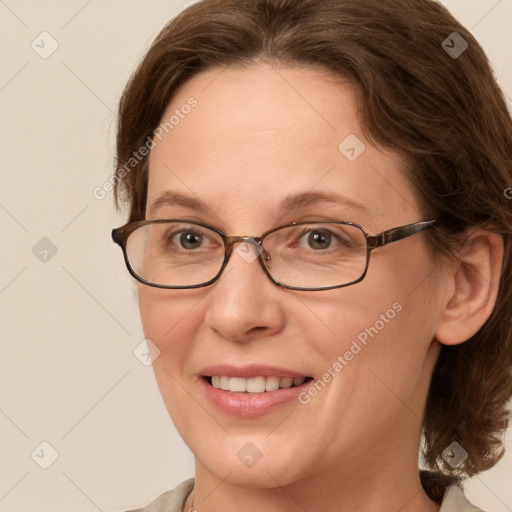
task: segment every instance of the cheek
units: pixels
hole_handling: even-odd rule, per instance
[[[315,412],[315,422],[324,426],[323,440],[327,439],[326,446],[331,446],[335,452],[348,452],[357,446],[360,452],[368,442],[368,451],[377,435],[384,436],[396,429],[398,424],[410,425],[411,420],[414,428],[422,414],[423,393],[426,388],[431,369],[425,363],[431,336],[416,319],[416,306],[405,301],[405,296],[392,303],[387,296],[379,308],[372,302],[371,308],[351,303],[350,313],[339,315],[339,327],[336,338],[322,346],[317,345],[316,353],[322,352],[321,375],[317,393],[314,389],[303,398],[306,407]]]
[[[187,290],[164,290],[141,285],[138,292],[139,307],[143,329],[146,337],[156,344],[164,356],[171,352],[175,355],[179,355],[182,350],[187,346],[186,340],[191,338],[186,335],[193,332],[197,325],[194,321],[196,314],[196,307],[200,301],[197,292],[191,293]]]
[[[200,301],[197,291],[191,292],[187,290],[163,290],[142,285],[138,289],[139,308],[145,337],[157,346],[160,352],[159,356],[153,361],[153,368],[158,386],[167,410],[180,430],[181,423],[179,411],[189,410],[190,395],[183,389],[190,385],[190,376],[185,374],[186,363],[190,358],[193,348],[193,340],[195,339],[201,316],[198,305]]]
[[[332,381],[340,394],[354,396],[360,404],[377,402],[393,396],[388,387],[401,396],[411,396],[420,379],[426,374],[425,365],[427,354],[434,338],[436,323],[435,290],[435,277],[431,273],[433,264],[420,257],[407,267],[399,254],[396,260],[387,259],[388,268],[382,269],[385,258],[376,258],[365,280],[351,287],[334,291],[322,301],[316,301],[313,308],[317,317],[329,328],[330,334],[314,344],[316,353],[321,354],[324,370],[344,377]]]
[[[183,385],[188,386],[191,382],[191,376],[186,373],[193,351],[194,343],[204,315],[201,311],[200,302],[197,291],[181,290],[162,290],[141,285],[138,294],[140,314],[145,337],[155,344],[160,352],[158,357],[153,362],[153,368],[158,385],[165,403],[170,413],[174,401],[178,402],[177,397],[182,395],[178,392]]]

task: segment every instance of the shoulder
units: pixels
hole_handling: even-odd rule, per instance
[[[484,512],[479,508],[470,503],[466,497],[460,484],[460,480],[456,477],[430,471],[420,470],[420,477],[421,483],[427,495],[434,501],[441,504],[440,512]]]
[[[192,478],[180,483],[176,488],[161,495],[154,501],[147,506],[141,509],[133,510],[127,512],[181,512],[185,504],[186,500],[190,494],[194,486],[194,479]]]
[[[439,512],[483,512],[483,510],[471,504],[465,496],[462,489],[459,485],[450,485],[446,491]]]

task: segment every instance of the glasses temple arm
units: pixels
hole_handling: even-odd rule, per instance
[[[368,249],[371,250],[388,244],[397,241],[404,239],[422,231],[430,228],[438,221],[437,220],[423,221],[399,227],[390,229],[379,234],[375,235],[367,235],[367,241]]]

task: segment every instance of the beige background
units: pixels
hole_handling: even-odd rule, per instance
[[[150,366],[144,366],[132,353],[143,339],[132,285],[121,258],[121,251],[110,241],[110,229],[125,222],[113,212],[111,196],[97,201],[91,191],[105,182],[111,174],[116,105],[124,83],[157,31],[189,2],[166,0],[133,1],[87,0],[49,1],[0,0],[0,33],[2,49],[0,76],[1,161],[0,228],[2,237],[0,287],[1,326],[0,397],[0,512],[117,511],[146,504],[160,493],[193,475],[193,459],[179,438],[160,399]],[[473,31],[491,57],[498,77],[508,96],[512,98],[512,0],[445,0],[445,4]],[[490,511],[512,510],[512,435],[508,435],[509,454],[496,468],[469,482],[466,490],[473,502]],[[52,462],[52,448],[59,456],[47,470],[39,466]],[[43,58],[53,45],[59,44],[54,54]]]

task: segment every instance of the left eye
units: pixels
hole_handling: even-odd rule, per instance
[[[310,248],[316,250],[324,250],[330,248],[333,241],[333,234],[325,230],[313,230],[308,232],[301,236],[299,240],[299,246],[304,247]]]
[[[304,232],[298,239],[298,246],[307,249],[312,249],[316,251],[331,249],[334,247],[346,247],[348,243],[331,231],[327,229],[317,229],[310,229]]]

